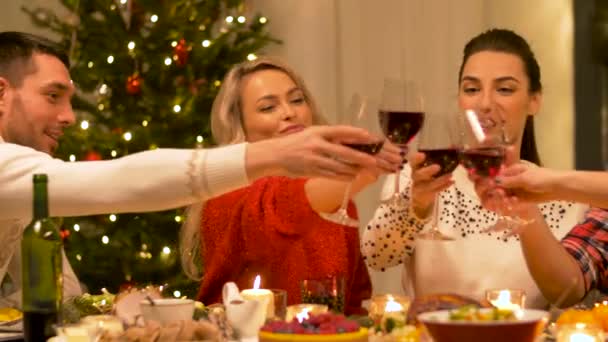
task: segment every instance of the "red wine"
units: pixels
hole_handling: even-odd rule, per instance
[[[58,324],[57,313],[55,312],[48,313],[30,312],[23,312],[24,341],[47,341],[51,337],[55,336],[55,332],[53,330],[53,325]]]
[[[409,112],[387,111],[380,110],[379,113],[379,117],[381,128],[388,139],[395,144],[403,146],[407,145],[418,132],[422,126],[424,119],[424,112]]]
[[[484,177],[494,177],[499,174],[500,168],[504,161],[504,149],[500,147],[489,147],[485,148],[470,149],[462,151],[460,156],[462,165],[471,173]]]
[[[440,171],[433,176],[436,178],[441,176],[452,172],[458,166],[459,162],[459,150],[454,148],[448,148],[446,149],[421,149],[418,151],[424,153],[426,157],[424,162],[424,166],[428,166],[433,164],[437,164],[441,167]]]
[[[384,141],[380,141],[378,142],[366,144],[346,144],[344,145],[349,147],[368,154],[373,155],[377,154],[382,148]]]

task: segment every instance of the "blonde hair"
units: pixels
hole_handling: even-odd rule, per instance
[[[224,78],[220,89],[212,105],[211,120],[211,128],[215,142],[219,145],[226,145],[246,142],[246,136],[243,126],[243,116],[240,96],[243,77],[259,71],[266,70],[277,70],[283,72],[293,80],[296,85],[302,92],[307,103],[311,109],[313,125],[325,124],[326,120],[322,116],[310,92],[301,77],[289,66],[277,58],[269,57],[259,57],[258,59],[241,63],[233,66]],[[203,266],[202,251],[204,247],[202,243],[200,229],[202,217],[203,203],[197,203],[187,208],[186,219],[180,231],[180,260],[185,273],[190,279],[201,280],[203,273]]]
[[[322,116],[310,92],[306,86],[303,80],[291,67],[277,58],[269,57],[260,57],[255,60],[243,62],[232,67],[223,80],[222,85],[213,103],[211,114],[211,129],[215,142],[219,145],[224,145],[245,142],[246,138],[243,123],[243,119],[242,106],[240,97],[241,93],[242,80],[247,76],[258,71],[267,70],[277,70],[282,72],[291,78],[299,89],[303,92],[305,100],[311,109],[313,125],[325,124],[326,120]]]

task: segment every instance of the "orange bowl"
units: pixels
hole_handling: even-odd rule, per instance
[[[433,338],[435,342],[487,341],[498,342],[510,342],[514,341],[523,342],[533,342],[542,332],[548,320],[549,316],[548,312],[540,310],[524,309],[516,320],[506,321],[452,321],[449,317],[450,310],[445,310],[422,313],[418,316],[418,320],[423,323],[429,333]],[[480,309],[481,312],[491,311],[493,309]]]

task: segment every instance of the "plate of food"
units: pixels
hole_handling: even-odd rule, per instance
[[[0,326],[8,326],[13,325],[21,321],[23,316],[22,312],[16,309],[7,307],[3,307],[5,308],[0,308]]]
[[[508,341],[534,342],[543,331],[549,317],[548,311],[525,309],[515,311],[492,308],[479,308],[475,306],[464,306],[456,309],[435,311],[423,313],[418,316],[418,320],[423,324],[436,342],[466,341],[480,340],[497,342]]]

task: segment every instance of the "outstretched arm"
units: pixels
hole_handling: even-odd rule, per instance
[[[594,171],[555,170],[547,168],[543,168],[522,164],[516,164],[504,170],[498,180],[501,186],[511,190],[515,196],[528,200],[538,202],[550,200],[564,200],[585,203],[599,207],[608,208],[608,172]]]
[[[507,196],[503,190],[496,187],[494,180],[477,177],[473,177],[475,182],[475,188],[483,206],[490,210],[500,213],[509,208],[507,215],[515,215],[530,223],[514,228],[513,232],[519,235],[522,250],[530,274],[545,297],[551,302],[561,306],[571,305],[582,299],[586,291],[583,271],[575,258],[560,242],[551,231],[544,216],[534,202]]]
[[[289,136],[262,141],[250,144],[240,144],[211,149],[194,150],[161,149],[138,153],[115,160],[71,163],[61,161],[27,147],[0,142],[0,219],[28,218],[31,213],[31,181],[33,173],[47,173],[49,178],[50,213],[54,216],[74,216],[110,213],[155,211],[183,206],[228,192],[247,185],[253,180],[268,175],[305,176],[322,176],[345,180],[354,177],[362,167],[375,167],[377,162],[372,156],[345,147],[341,143],[352,142],[368,142],[372,139],[365,130],[349,127],[328,127],[318,126]]]

